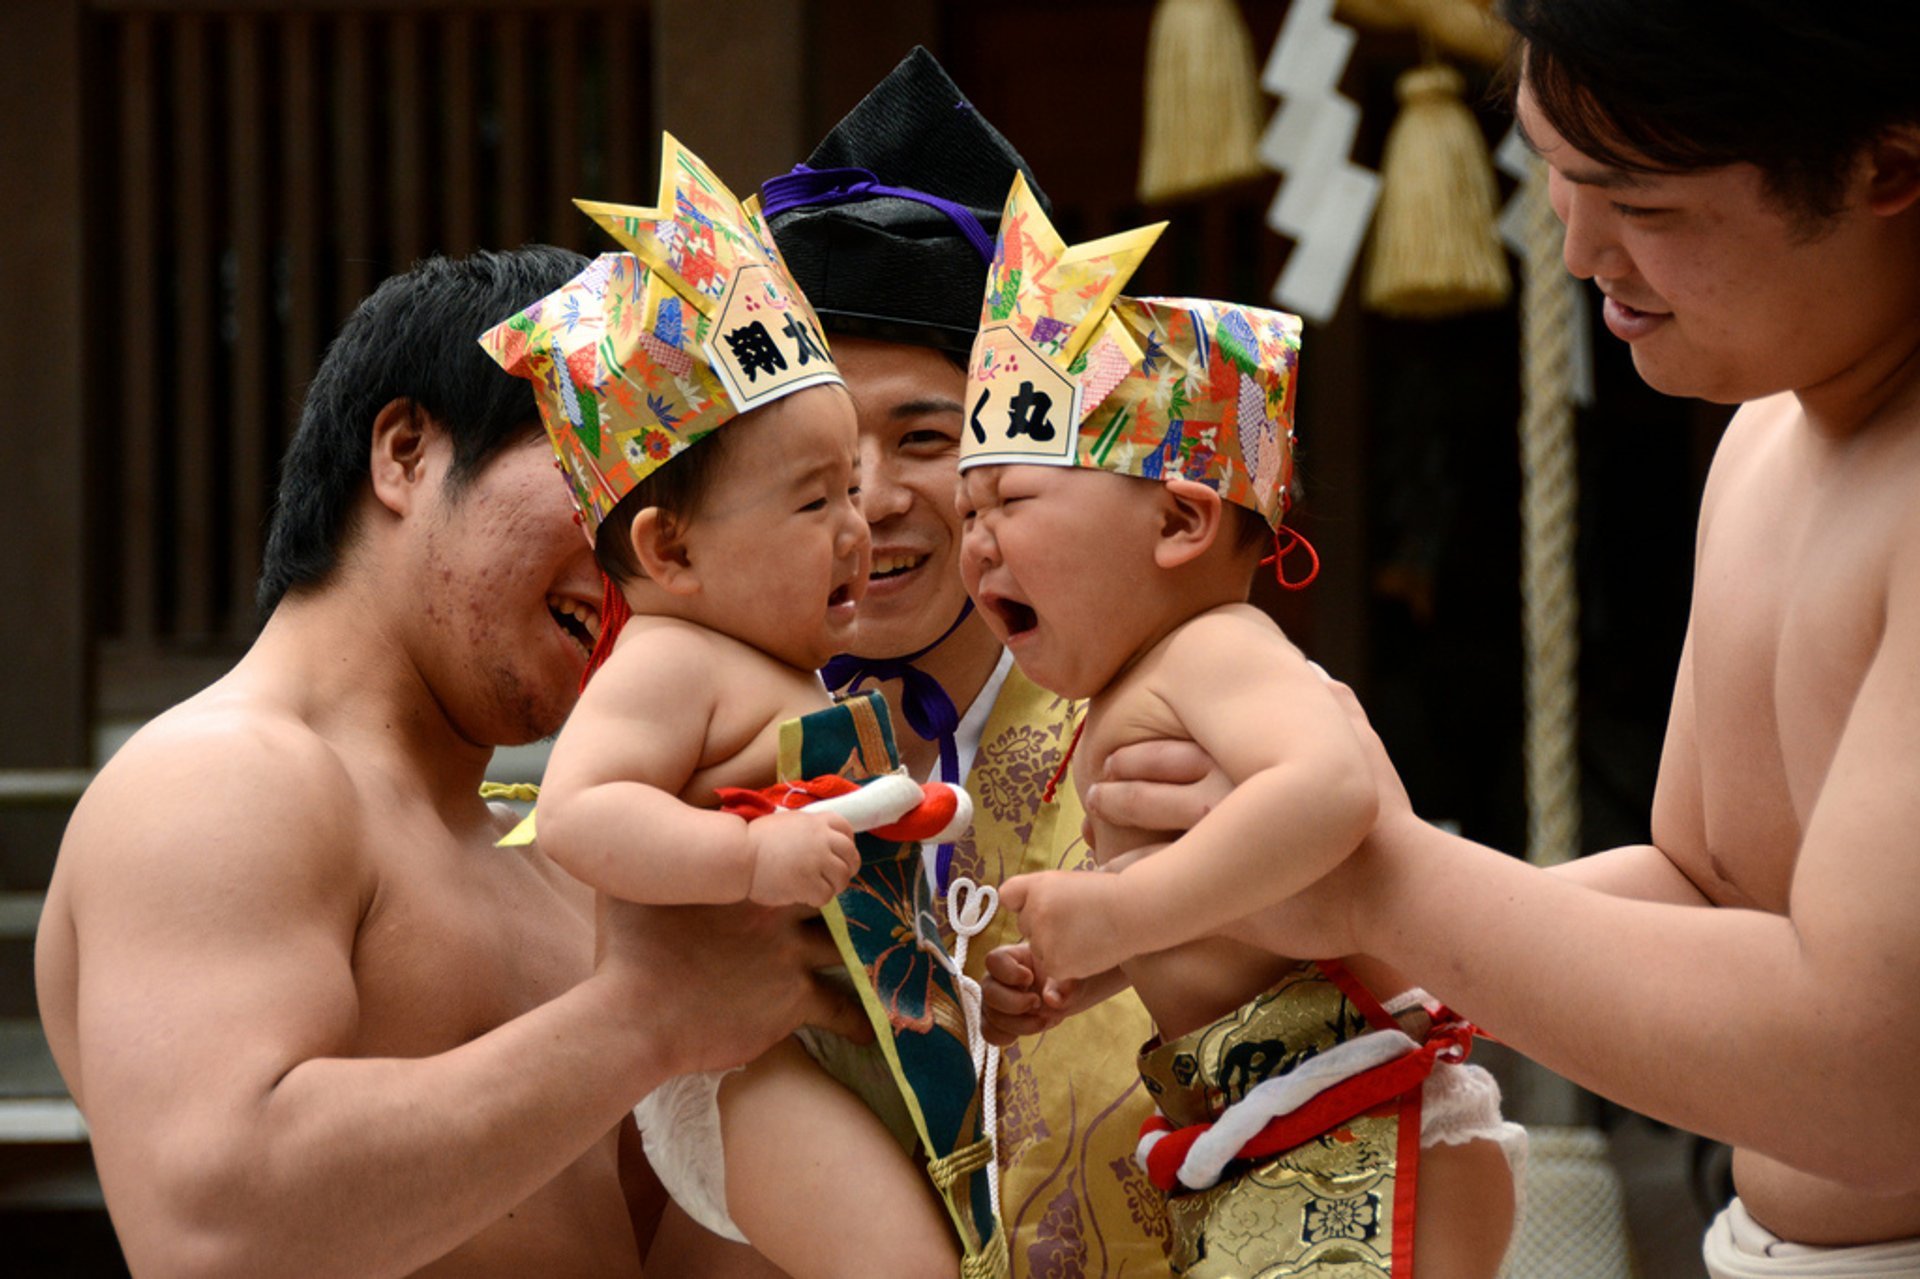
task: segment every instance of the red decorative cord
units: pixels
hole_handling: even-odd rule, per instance
[[[584,690],[588,681],[604,663],[624,625],[631,618],[631,611],[617,583],[603,573],[603,591],[599,615],[600,629],[580,682],[580,689]]]
[[[1260,561],[1262,566],[1273,565],[1277,583],[1285,590],[1302,590],[1315,580],[1320,570],[1320,559],[1316,550],[1302,534],[1283,524],[1275,528],[1275,552]],[[1285,570],[1285,558],[1296,549],[1304,549],[1310,560],[1310,566],[1306,576],[1297,581],[1289,580]]]
[[[1085,716],[1084,712],[1074,731],[1065,753],[1046,785],[1041,796],[1043,803],[1051,803],[1056,795],[1058,786],[1070,765],[1085,725]]]

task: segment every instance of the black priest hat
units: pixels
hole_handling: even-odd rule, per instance
[[[975,110],[931,53],[918,46],[828,133],[803,165],[762,185],[762,200],[770,228],[792,273],[829,331],[940,348],[966,357],[973,344],[1000,214],[1016,171],[1023,172],[1043,207],[1052,211],[1031,170],[1004,137]]]

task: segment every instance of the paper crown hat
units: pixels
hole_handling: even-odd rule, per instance
[[[508,372],[532,382],[540,413],[590,540],[614,505],[656,469],[734,417],[809,386],[842,381],[812,310],[759,217],[757,197],[742,204],[699,158],[665,134],[658,204],[654,209],[576,201],[630,251],[602,255],[566,285],[483,334],[481,344]]]
[[[972,348],[982,287],[1008,184],[1017,173],[1024,175],[1035,200],[1047,207],[1028,166],[1003,136],[975,110],[931,53],[918,46],[831,130],[802,166],[762,185],[767,220],[795,276],[830,331],[938,347],[963,356]]]
[[[1166,225],[1161,224],[1067,247],[1018,177],[1007,198],[971,360],[959,465],[1034,463],[1090,467],[1151,479],[1185,477],[1213,487],[1224,499],[1257,511],[1277,530],[1284,516],[1292,477],[1294,399],[1301,321],[1282,312],[1207,300],[1123,297],[1119,291]]]

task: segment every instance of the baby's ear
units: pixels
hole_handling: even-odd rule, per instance
[[[1163,481],[1161,488],[1158,536],[1155,547],[1155,563],[1162,568],[1175,568],[1190,562],[1206,552],[1219,536],[1223,519],[1223,502],[1215,490],[1195,481],[1177,478]]]
[[[636,561],[647,578],[672,594],[690,596],[699,591],[699,583],[687,549],[683,528],[675,518],[658,507],[648,506],[635,513],[628,533]]]

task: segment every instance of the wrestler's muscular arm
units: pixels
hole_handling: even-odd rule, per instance
[[[738,816],[685,803],[679,797],[695,774],[720,762],[759,730],[783,716],[778,690],[769,688],[768,659],[751,658],[742,646],[683,627],[665,626],[627,635],[589,685],[554,748],[543,784],[537,824],[542,847],[556,862],[589,885],[627,901],[823,905],[844,888],[859,865],[849,826],[840,818],[809,814],[782,815],[779,820],[748,823]],[[756,720],[743,735],[737,721]],[[765,709],[756,717],[741,710],[757,706]]]
[[[641,1094],[672,1074],[751,1058],[807,1015],[837,1019],[805,970],[830,958],[771,912],[621,908],[606,920],[596,972],[549,1002],[450,1051],[420,1058],[348,1059],[357,1032],[356,948],[379,887],[364,856],[350,779],[328,747],[307,733],[222,726],[220,731],[150,736],[123,749],[78,807],[63,845],[45,927],[66,930],[56,945],[42,932],[41,1000],[67,1078],[89,1119],[95,1155],[121,1243],[136,1274],[383,1276],[409,1274],[492,1225],[615,1128]],[[720,1003],[735,1011],[724,1021],[705,1014]]]
[[[1598,891],[1424,825],[1403,809],[1385,814],[1360,854],[1292,903],[1277,939],[1376,954],[1401,967],[1466,1016],[1551,1069],[1629,1107],[1873,1195],[1920,1192],[1920,1094],[1912,1086],[1914,1060],[1920,1060],[1920,933],[1911,924],[1920,899],[1920,858],[1913,854],[1920,809],[1920,521],[1910,520],[1894,551],[1881,641],[1851,709],[1802,841],[1785,916],[1744,909],[1702,907],[1673,866],[1649,873],[1644,850],[1615,850]],[[1682,668],[1656,802],[1656,843],[1680,821],[1697,820],[1688,661]]]
[[[1128,958],[1222,932],[1227,926],[1300,890],[1350,853],[1375,820],[1376,802],[1372,777],[1351,725],[1319,674],[1283,636],[1248,610],[1224,609],[1195,618],[1169,639],[1152,679],[1153,690],[1187,734],[1235,781],[1234,789],[1174,843],[1115,874],[1091,876],[1056,871],[1017,877],[1002,888],[1002,900],[1017,911],[1042,970],[1052,978],[1088,977]]]

